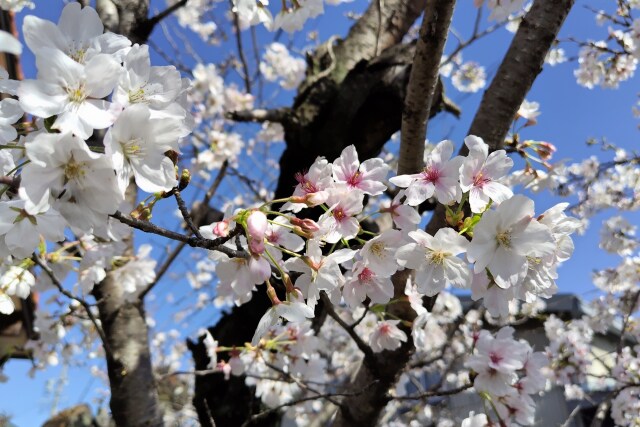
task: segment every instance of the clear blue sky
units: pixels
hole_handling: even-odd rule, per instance
[[[617,91],[589,90],[576,85],[573,75],[574,63],[568,63],[553,67],[546,67],[539,77],[527,99],[541,103],[542,114],[539,118],[539,125],[526,129],[523,134],[524,138],[550,141],[558,147],[557,159],[580,160],[592,154],[599,155],[597,148],[587,148],[585,142],[588,138],[605,136],[612,142],[628,149],[635,149],[638,123],[632,116],[631,107],[637,100],[638,77],[624,84]],[[0,412],[12,413],[14,423],[21,427],[39,426],[48,416],[54,400],[44,392],[46,381],[57,381],[62,369],[56,368],[36,373],[33,379],[27,377],[30,361],[10,361],[5,367],[5,374],[9,376],[9,382],[0,385]],[[573,258],[561,268],[558,282],[561,292],[574,292],[589,298],[592,293],[591,270],[617,264],[619,259],[598,249],[598,232],[602,221],[614,213],[609,212],[593,218],[591,227],[587,235],[575,237],[576,250]],[[456,92],[449,83],[447,94],[463,109],[463,116],[459,120],[449,116],[441,116],[430,123],[428,138],[435,142],[446,136],[461,144],[482,94],[467,95]],[[172,320],[175,305],[162,303],[168,293],[187,296],[187,301],[193,301],[194,295],[183,275],[185,262],[180,262],[157,288],[157,300],[150,303],[151,311],[155,313],[159,331],[181,324]],[[89,402],[100,396],[101,382],[90,375],[83,366],[69,370],[69,381],[62,391],[58,407],[62,408],[82,402]],[[464,52],[464,58],[478,61],[487,68],[488,73],[491,78],[512,36],[505,29],[500,31],[476,43],[474,47]],[[339,6],[326,6],[326,14],[308,23],[308,28],[317,31],[322,42],[333,34],[344,35],[351,24],[344,16],[346,10],[363,10],[368,2],[357,0],[353,3]],[[584,9],[585,2],[579,1],[570,15],[560,37],[573,36],[579,39],[603,38],[606,30],[595,26],[592,13]],[[231,41],[218,47],[206,45],[190,34],[188,38],[205,62],[216,62],[231,49],[235,52],[235,44]],[[464,35],[469,35],[476,13],[468,2],[460,2],[454,21],[454,27]],[[212,308],[196,316],[181,331],[184,337],[195,332],[198,328],[210,325],[219,314]],[[40,1],[33,13],[56,22],[63,5],[61,0]],[[298,50],[310,43],[305,40],[305,33],[298,33],[291,38],[285,34],[279,40],[285,43],[290,41]],[[546,195],[536,196],[537,211],[541,212],[560,200]],[[26,51],[23,61],[26,76],[33,78],[35,74],[33,57]],[[259,43],[265,45],[273,41],[273,35],[260,27],[257,32]],[[279,94],[269,106],[288,105],[292,92]],[[161,30],[157,29],[152,38],[156,44],[170,51]],[[217,21],[222,23],[221,13],[225,10],[227,2],[215,3]],[[157,220],[166,224],[171,224],[171,214],[157,215]],[[153,52],[154,65],[164,65],[164,60]],[[164,8],[164,1],[153,0],[152,9]],[[625,217],[637,224],[639,217],[634,213]],[[574,46],[566,46],[569,56],[575,56]],[[238,76],[231,74],[227,80],[240,83]],[[244,32],[245,45],[249,46],[250,36]],[[194,62],[185,55],[185,63],[192,66]],[[18,18],[21,27],[23,12]],[[170,211],[174,207],[164,204]],[[249,127],[239,127],[241,132]],[[147,241],[146,236],[137,241]],[[453,47],[451,40],[448,49]]]

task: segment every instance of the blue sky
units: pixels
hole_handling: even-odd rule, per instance
[[[524,130],[523,138],[551,141],[558,147],[557,159],[581,160],[591,155],[600,155],[598,148],[588,148],[585,143],[588,138],[605,136],[613,143],[631,150],[637,148],[636,142],[638,121],[632,117],[631,108],[637,100],[637,77],[622,84],[619,90],[586,89],[577,85],[573,76],[576,63],[568,63],[545,68],[526,99],[540,103],[542,112],[538,125]],[[53,397],[45,392],[46,381],[58,381],[62,369],[56,368],[36,373],[33,379],[26,376],[31,366],[29,361],[11,361],[4,367],[10,381],[0,385],[0,411],[12,414],[14,423],[19,426],[38,426],[46,419],[53,404]],[[619,259],[598,249],[598,231],[603,220],[611,216],[613,211],[592,217],[589,233],[574,238],[576,249],[573,258],[560,268],[558,284],[562,292],[575,292],[589,299],[592,295],[591,274],[593,269],[616,265]],[[447,83],[447,95],[463,109],[462,119],[442,115],[429,124],[429,140],[438,141],[446,136],[461,144],[480,100],[481,93],[470,95],[459,93]],[[193,293],[184,277],[184,264],[191,262],[186,251],[185,256],[156,288],[156,299],[149,304],[158,322],[158,330],[164,330],[182,323],[173,321],[174,305],[164,302],[168,293],[193,299]],[[101,381],[89,375],[86,366],[69,369],[68,384],[62,387],[58,409],[100,397]],[[491,79],[513,35],[503,29],[477,43],[464,53],[465,60],[475,60],[485,66]],[[361,11],[368,3],[362,0],[356,0],[352,3],[338,6],[327,6],[324,15],[308,23],[308,28],[318,32],[319,40],[324,41],[334,34],[344,35],[352,23],[343,16],[347,10]],[[564,27],[560,37],[574,36],[579,39],[603,38],[607,30],[595,26],[592,13],[584,8],[585,1],[578,1]],[[232,40],[219,46],[208,46],[187,31],[182,31],[202,58],[214,63],[236,47]],[[454,27],[464,35],[469,35],[476,13],[467,2],[461,2],[454,18]],[[184,336],[212,323],[220,313],[212,307],[190,320],[181,331]],[[40,1],[33,14],[56,22],[64,3],[59,0]],[[302,32],[291,37],[283,33],[279,40],[299,51],[310,44]],[[538,213],[561,200],[547,195],[535,196]],[[35,76],[33,57],[27,52],[22,59],[27,78]],[[288,105],[293,94],[280,92],[268,106]],[[260,45],[264,46],[273,40],[274,35],[258,27],[257,36]],[[158,46],[172,52],[161,32],[158,28],[151,38]],[[216,3],[214,14],[221,23],[227,2]],[[172,224],[171,213],[156,215],[160,223]],[[164,60],[152,50],[153,65],[164,65]],[[187,66],[193,66],[195,61],[186,54],[181,57]],[[163,1],[154,0],[151,9],[164,9]],[[226,80],[241,83],[239,76],[231,72]],[[624,215],[633,223],[638,224],[638,214]],[[567,45],[568,56],[574,56],[576,51],[574,46]],[[246,46],[250,46],[250,35],[245,31],[243,38]],[[170,212],[173,208],[166,200],[163,206]],[[239,132],[247,132],[251,127],[237,127]],[[450,52],[454,45],[451,40],[447,48]],[[147,241],[147,237],[140,237],[137,242]],[[175,21],[172,17],[167,23],[174,25]],[[23,13],[18,18],[20,27]]]

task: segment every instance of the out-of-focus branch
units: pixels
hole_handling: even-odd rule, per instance
[[[398,175],[416,173],[423,167],[424,143],[430,110],[437,84],[441,57],[445,46],[456,0],[428,0],[425,11],[416,48],[403,109],[398,167]]]
[[[292,112],[290,108],[282,107],[284,108],[270,109],[263,109],[245,110],[226,112],[225,118],[239,122],[258,122],[256,123],[269,122],[282,123],[288,120]]]
[[[104,330],[101,325],[93,313],[89,304],[83,299],[74,295],[63,287],[62,284],[53,271],[45,264],[41,260],[38,256],[34,255],[32,259],[50,279],[53,284],[58,290],[62,294],[68,298],[77,302],[84,308],[88,316],[100,338],[107,357],[111,359],[112,355]]]
[[[349,335],[355,343],[359,349],[364,353],[365,359],[369,361],[373,361],[373,352],[371,348],[366,344],[354,329],[343,320],[335,310],[330,300],[326,295],[327,294],[321,293],[321,298],[324,304],[325,309],[328,315],[338,323]]]
[[[150,25],[154,26],[164,19],[169,16],[174,12],[183,7],[187,4],[188,0],[180,0],[154,16],[145,21]]]
[[[250,94],[252,92],[251,77],[249,70],[248,63],[244,51],[241,30],[239,17],[237,12],[233,11],[234,4],[232,0],[229,1],[232,8],[234,31],[235,35],[238,54],[242,67],[243,71],[243,78],[245,85],[245,89],[246,93]]]

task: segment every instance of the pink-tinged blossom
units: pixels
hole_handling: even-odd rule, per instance
[[[205,238],[214,239],[220,237],[227,237],[229,234],[229,220],[222,220],[224,221],[215,222],[207,226],[203,226],[198,229]]]
[[[420,222],[421,217],[414,207],[408,206],[401,201],[405,195],[405,191],[401,189],[391,202],[382,202],[381,205],[380,213],[388,213],[396,227],[401,230],[414,230]]]
[[[359,306],[367,297],[375,304],[384,304],[390,301],[393,296],[394,288],[389,276],[379,276],[373,271],[362,261],[359,261],[354,264],[351,275],[346,281],[343,288],[343,296],[346,303],[353,308]]]
[[[357,189],[369,195],[378,195],[382,193],[386,190],[386,186],[382,181],[387,177],[389,170],[389,166],[385,164],[383,160],[379,158],[374,158],[366,160],[361,164],[358,159],[358,155],[354,146],[350,145],[343,150],[340,156],[332,164],[334,182],[345,184],[352,189]]]
[[[472,369],[478,374],[474,382],[474,387],[479,391],[485,391],[494,396],[504,396],[511,392],[518,376],[517,371],[523,368],[530,348],[528,344],[514,340],[513,337],[514,329],[510,327],[504,327],[494,336],[486,330],[482,330],[475,346],[475,353],[466,361],[465,366]]]
[[[439,143],[425,158],[425,167],[421,173],[409,175],[402,175],[391,178],[389,181],[399,187],[406,188],[407,205],[416,206],[435,195],[436,199],[441,203],[445,204],[449,204],[453,202],[459,202],[461,198],[460,186],[458,185],[459,171],[463,159],[458,156],[451,159],[453,152],[453,144],[450,140],[446,140]]]
[[[328,196],[327,190],[333,183],[332,176],[332,168],[328,161],[322,157],[318,157],[311,166],[308,172],[304,173],[299,172],[295,174],[295,178],[298,183],[295,188],[292,196],[295,201],[286,203],[281,210],[290,210],[294,212],[298,212],[302,209],[308,206],[315,206],[324,203]]]
[[[540,257],[553,253],[556,246],[553,238],[548,228],[534,219],[534,202],[525,196],[517,195],[501,204],[496,210],[485,212],[475,228],[473,238],[468,249],[467,256],[470,261],[475,263],[475,272],[478,273],[485,268],[489,269],[495,280],[496,284],[503,288],[507,288],[521,283],[527,273],[527,256]]]
[[[266,234],[268,224],[266,215],[262,212],[258,210],[253,210],[246,219],[247,229],[247,236],[250,250],[254,254],[262,254],[265,248],[264,246],[265,232]]]
[[[465,137],[465,143],[470,151],[460,170],[460,185],[463,192],[469,192],[469,201],[472,213],[482,213],[491,199],[498,204],[512,197],[514,193],[507,187],[498,181],[505,176],[513,166],[513,162],[506,154],[505,150],[498,150],[489,154],[488,147],[481,138],[474,136]]]
[[[373,332],[370,337],[370,345],[373,352],[380,352],[384,350],[394,350],[400,347],[402,342],[407,342],[407,335],[396,326],[401,322],[398,320],[385,320],[377,323]]]
[[[515,298],[514,291],[512,287],[504,289],[496,285],[494,281],[490,280],[485,270],[475,273],[474,272],[471,284],[472,298],[475,301],[483,299],[483,304],[491,316],[501,318],[506,318],[509,314],[509,302]]]
[[[295,282],[296,287],[300,289],[307,300],[307,303],[313,310],[320,297],[319,291],[323,290],[329,293],[339,288],[343,285],[345,280],[340,269],[340,264],[354,257],[354,251],[349,249],[344,249],[338,250],[327,256],[323,256],[318,240],[310,240],[307,244],[307,250],[304,258],[295,257],[286,261],[286,267],[290,270],[302,273]]]
[[[389,277],[397,271],[398,267],[395,256],[397,250],[403,242],[403,234],[398,230],[388,230],[366,242],[360,251],[360,254],[367,266],[375,273],[380,276]]]
[[[416,282],[419,291],[427,295],[432,296],[443,290],[448,283],[458,287],[468,287],[472,275],[466,262],[456,256],[467,251],[468,241],[450,228],[443,228],[438,231],[434,237],[421,230],[411,231],[408,236],[416,243],[410,243],[399,248],[396,257],[401,267],[416,269]]]
[[[279,216],[269,223],[264,235],[266,242],[277,247],[281,247],[294,252],[298,252],[304,248],[304,240],[299,236],[293,233],[290,228],[286,226],[288,221],[285,217]],[[279,250],[269,250],[270,254],[279,262],[282,258],[282,252]]]
[[[527,394],[535,394],[544,391],[547,381],[546,377],[543,373],[543,369],[549,365],[549,359],[545,353],[529,351],[525,360],[524,366],[525,372],[525,376],[518,381],[518,389]]]
[[[329,210],[320,217],[318,222],[321,230],[316,235],[329,243],[335,243],[342,239],[351,239],[357,236],[361,226],[355,216],[363,211],[363,205],[364,195],[361,191],[356,191],[345,186],[329,188],[326,203],[330,206]]]

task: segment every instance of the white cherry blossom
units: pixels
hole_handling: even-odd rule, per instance
[[[409,237],[416,243],[410,243],[399,248],[396,254],[399,265],[416,270],[416,282],[419,291],[432,296],[443,290],[448,283],[452,284],[458,287],[469,287],[471,276],[471,271],[465,262],[456,255],[466,252],[469,242],[463,237],[450,228],[442,228],[433,237],[422,230],[409,232]]]

